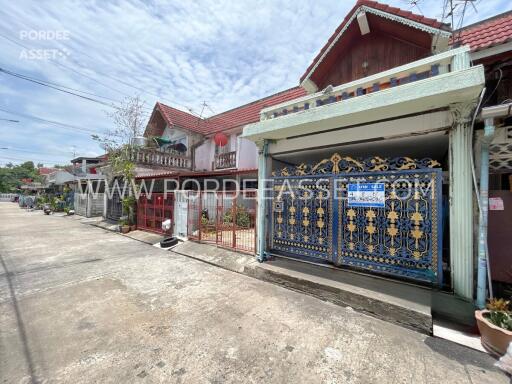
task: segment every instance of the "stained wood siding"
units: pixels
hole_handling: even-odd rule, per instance
[[[319,89],[323,89],[330,84],[334,86],[349,82],[367,76],[426,57],[430,55],[430,50],[420,46],[403,41],[389,35],[372,33],[358,38],[349,46],[345,48],[338,56],[324,76],[318,83]],[[366,70],[362,67],[365,60],[368,64]]]

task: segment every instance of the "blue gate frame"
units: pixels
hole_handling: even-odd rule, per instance
[[[442,285],[442,169],[428,166],[437,164],[434,160],[425,159],[413,163],[428,165],[420,169],[403,169],[399,168],[382,171],[348,172],[333,172],[329,167],[325,173],[309,175],[304,165],[299,166],[299,176],[286,169],[272,178],[273,199],[270,208],[271,225],[270,246],[271,251],[318,262],[351,267],[439,285]],[[384,184],[385,194],[384,206],[350,206],[347,196],[348,184],[364,185],[370,183]]]

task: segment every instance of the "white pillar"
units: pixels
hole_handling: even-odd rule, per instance
[[[468,300],[473,300],[473,199],[470,154],[472,150],[472,139],[470,129],[471,119],[475,104],[471,102],[450,105],[453,118],[453,125],[449,135],[450,143],[449,159],[450,167],[450,191],[449,195],[450,217],[450,243],[451,275],[453,288],[456,295]]]
[[[267,168],[268,164],[267,154],[268,148],[268,140],[264,140],[256,143],[258,147],[258,199],[257,222],[257,257],[259,261],[264,261],[265,259],[264,253],[266,249],[266,200],[265,196],[266,190]]]

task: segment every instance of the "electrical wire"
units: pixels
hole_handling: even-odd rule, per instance
[[[13,72],[0,67],[0,73],[4,73],[11,76],[24,80],[62,92],[93,102],[116,109],[120,107],[113,104],[106,103],[106,102],[89,97],[77,94],[73,92],[62,89],[57,86],[55,86],[50,82],[44,80],[40,80],[28,77],[28,76]],[[91,94],[117,103],[122,103],[122,102],[102,96]],[[79,92],[90,93],[78,90],[75,91]],[[76,89],[68,87],[63,87],[74,90]],[[150,110],[149,108],[141,107],[144,109]],[[147,115],[147,111],[142,113]]]
[[[503,72],[501,68],[497,68],[496,71],[499,71],[500,75],[497,83],[492,92],[488,95],[483,104],[484,105],[487,103],[494,94],[496,91],[498,87],[501,82],[503,76]]]
[[[0,71],[10,74],[15,75],[24,79],[29,80],[38,81],[47,84],[66,89],[78,92],[89,95],[108,100],[114,102],[118,103],[121,101],[104,96],[99,95],[94,93],[85,91],[70,87],[57,83],[41,79],[36,78],[29,76],[17,73],[0,67]]]
[[[68,151],[56,150],[53,152],[47,152],[35,151],[10,147],[0,147],[0,150],[4,150],[16,152],[20,152],[36,154],[45,155],[59,155],[59,153],[64,155],[68,155],[72,154],[72,151]]]
[[[63,64],[56,60],[49,58],[47,61],[55,65],[73,72],[79,75],[97,83],[105,87],[110,90],[118,93],[123,95],[127,97],[131,97],[132,95],[126,93],[110,86],[110,85],[104,83],[88,75],[74,69]],[[4,38],[12,43],[21,47],[28,50],[33,49],[11,38],[0,33],[0,37]]]
[[[0,159],[4,159],[18,161],[32,161],[34,160],[29,160],[25,158],[21,158],[6,156],[1,156],[0,154]],[[62,161],[62,159],[58,160],[54,159],[40,160],[42,159],[37,160],[37,159],[34,161],[39,162],[57,162],[57,163]]]
[[[11,114],[39,121],[50,124],[61,126],[68,129],[72,129],[83,132],[96,134],[100,134],[104,132],[101,132],[82,127],[65,123],[57,122],[58,121],[49,120],[35,116],[22,113],[18,112],[11,111],[3,108],[0,105],[0,111]]]
[[[56,87],[52,85],[46,84],[42,82],[30,79],[21,75],[6,70],[2,68],[0,68],[0,72],[31,82],[56,90],[87,100],[93,102],[106,106],[113,108],[116,108],[113,105],[102,101],[85,96],[69,91]]]
[[[443,10],[441,18],[441,23],[445,23],[444,22],[446,11],[447,5],[447,0],[444,0],[443,6]],[[433,46],[436,47],[437,47],[437,43],[438,43],[441,32],[442,31],[440,31],[436,33],[435,40]]]
[[[94,70],[95,73],[115,81],[126,86],[134,89],[144,93],[150,95],[154,96],[163,101],[186,109],[192,114],[197,117],[198,117],[196,113],[189,107],[179,103],[161,98],[161,96],[155,93],[150,92],[142,88],[133,85],[113,76]],[[103,83],[94,78],[61,63],[55,59],[49,58],[48,60],[52,63],[89,79],[111,90],[115,91],[128,97],[133,96],[128,94]],[[12,43],[22,47],[26,49],[30,50],[31,48],[11,38],[0,33],[0,37],[4,38]]]

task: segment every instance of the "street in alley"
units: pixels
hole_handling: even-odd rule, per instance
[[[84,223],[71,217],[45,216],[40,211],[28,212],[11,203],[0,203],[0,382],[5,383],[46,382],[50,383],[143,382],[223,383],[228,382],[259,383],[507,383],[508,379],[493,366],[494,360],[485,354],[415,332],[306,295],[188,258]]]

